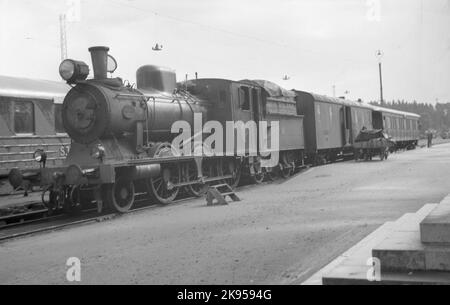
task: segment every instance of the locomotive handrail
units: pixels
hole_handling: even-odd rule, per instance
[[[197,103],[197,101],[190,102],[185,96],[182,95],[180,100],[180,97],[174,97],[158,96],[148,95],[142,94],[144,95],[132,94],[123,93],[119,93],[115,95],[116,98],[120,97],[139,98],[143,98],[148,100],[151,99],[157,100],[155,99],[161,100],[165,100],[160,102],[172,103],[176,100],[184,101],[188,104],[195,103]],[[208,102],[202,101],[203,103],[207,103]],[[183,99],[183,98],[185,98],[187,99]],[[193,98],[188,98],[191,99]]]
[[[116,99],[118,97],[123,97],[138,98],[144,98],[148,97],[144,95],[131,94],[123,93],[119,93],[115,95]]]

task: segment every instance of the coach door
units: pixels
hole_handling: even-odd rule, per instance
[[[344,107],[345,115],[345,134],[344,136],[346,141],[344,142],[347,144],[353,144],[353,137],[352,116],[351,106],[346,106]]]
[[[376,129],[384,129],[383,124],[383,120],[382,113],[378,111],[374,111],[372,112],[372,116],[373,128]]]
[[[347,141],[346,131],[345,114],[345,108],[343,107],[339,110],[341,130],[342,142],[345,145],[343,146],[347,145],[348,142]]]
[[[261,93],[260,89],[256,88],[252,88],[251,90],[252,94],[252,116],[253,120],[256,124],[257,128],[257,149],[259,150],[260,145],[259,141],[260,133],[259,127],[259,123],[262,118],[262,114],[261,109],[262,108],[261,101]]]

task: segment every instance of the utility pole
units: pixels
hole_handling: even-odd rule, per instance
[[[67,45],[66,26],[66,14],[60,14],[60,39],[61,57],[61,61],[65,60],[67,57]]]
[[[378,50],[376,54],[378,61],[379,67],[379,71],[380,89],[380,101],[381,105],[384,105],[383,89],[382,74],[382,64],[381,60],[384,54],[383,53],[381,50]]]
[[[334,85],[332,86],[333,92],[333,97],[336,98],[336,85]]]

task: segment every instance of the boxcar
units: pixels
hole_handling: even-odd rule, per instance
[[[12,168],[27,169],[39,168],[39,164],[33,158],[35,151],[39,149],[46,151],[48,166],[56,166],[60,165],[67,152],[70,141],[62,126],[61,111],[63,98],[71,87],[63,83],[57,82],[0,76],[0,179],[5,178]]]
[[[420,136],[419,123],[420,116],[416,114],[412,113],[395,110],[382,107],[374,106],[373,109],[373,124],[375,129],[384,129],[387,134],[392,137],[392,139],[396,144],[396,148],[402,149],[405,148],[412,149],[418,144],[419,136]]]
[[[334,161],[340,154],[352,151],[352,146],[361,129],[365,128],[372,129],[372,108],[365,104],[342,99],[333,98],[302,91],[295,91],[297,104],[297,113],[304,116],[306,152],[309,162],[316,163],[322,163],[325,161]]]

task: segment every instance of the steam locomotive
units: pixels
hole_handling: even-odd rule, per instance
[[[132,207],[138,194],[163,205],[173,202],[181,190],[200,197],[206,184],[225,183],[235,187],[243,174],[260,184],[266,175],[278,174],[287,178],[298,168],[308,163],[333,161],[343,154],[352,152],[352,145],[360,128],[400,129],[399,121],[406,122],[401,129],[407,129],[399,137],[399,143],[414,146],[418,139],[418,115],[395,112],[382,108],[376,108],[362,103],[330,98],[296,90],[288,91],[270,82],[261,80],[243,80],[239,82],[221,79],[198,79],[177,84],[175,72],[171,69],[149,65],[138,68],[136,76],[137,87],[117,78],[108,78],[108,72],[113,73],[117,67],[117,61],[108,54],[109,47],[90,47],[94,78],[88,80],[89,66],[82,62],[68,59],[60,64],[60,75],[72,88],[65,97],[62,112],[63,125],[72,141],[70,151],[62,168],[41,168],[39,182],[44,187],[43,200],[50,211],[63,207],[70,209],[76,208],[86,202],[95,202],[99,211],[107,207],[119,212],[126,212]],[[202,117],[202,123],[214,121],[225,127],[228,122],[242,122],[244,126],[257,128],[256,142],[262,141],[261,134],[269,135],[268,142],[276,141],[270,135],[276,123],[280,133],[275,135],[279,144],[279,158],[277,164],[267,167],[262,166],[266,157],[257,145],[256,151],[246,144],[243,152],[234,147],[232,152],[216,148],[227,146],[215,144],[214,154],[202,155],[180,153],[180,147],[173,147],[172,142],[180,134],[172,132],[173,123],[183,121],[194,127],[196,117]],[[204,131],[196,132],[190,131],[191,140],[205,137]],[[248,132],[240,135],[247,140],[251,136]],[[39,156],[39,161],[45,160],[45,156]],[[398,125],[386,125],[392,121]]]

